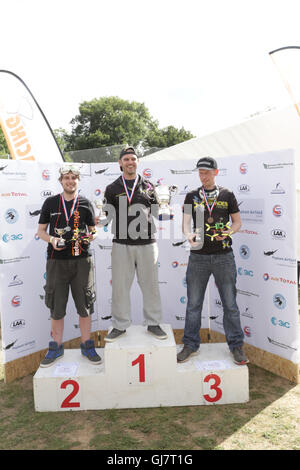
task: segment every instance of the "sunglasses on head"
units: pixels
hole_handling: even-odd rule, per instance
[[[64,164],[59,170],[60,174],[63,175],[67,174],[70,172],[71,172],[75,175],[80,175],[80,167],[74,164]]]

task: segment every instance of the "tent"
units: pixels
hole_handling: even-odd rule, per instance
[[[192,159],[196,161],[203,156],[209,155],[217,159],[224,157],[254,154],[262,152],[286,149],[295,149],[296,169],[297,205],[300,208],[300,119],[294,106],[290,106],[284,108],[269,111],[246,120],[234,126],[229,127],[201,137],[191,139],[187,141],[159,151],[143,158],[143,160],[177,160]],[[300,217],[297,210],[297,240],[299,240],[300,234]],[[297,250],[297,258],[299,263],[300,257],[300,244],[298,241]]]

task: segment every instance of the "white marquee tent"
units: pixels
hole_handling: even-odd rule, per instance
[[[300,217],[299,213],[300,201],[300,118],[294,106],[290,106],[285,108],[269,111],[235,125],[198,138],[194,138],[190,140],[162,150],[142,159],[145,160],[175,160],[192,159],[196,162],[201,156],[209,155],[217,159],[224,157],[246,155],[269,151],[287,149],[295,149],[296,169],[297,201],[297,238],[298,242],[297,249],[297,257],[300,261]]]

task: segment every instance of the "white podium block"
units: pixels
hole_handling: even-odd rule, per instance
[[[132,325],[122,337],[112,343],[106,343],[106,347],[97,349],[104,363],[95,366],[81,355],[80,349],[65,350],[64,357],[48,368],[39,368],[34,377],[34,398],[36,411],[54,411],[154,407],[223,404],[248,402],[249,398],[248,367],[234,364],[226,343],[202,344],[199,353],[183,364],[177,364],[176,355],[182,346],[176,346],[171,325],[161,325],[168,335],[167,340],[160,340],[148,333],[146,327],[139,325]]]

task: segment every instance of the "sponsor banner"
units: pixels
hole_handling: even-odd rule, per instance
[[[292,151],[279,151],[247,156],[222,158],[219,163],[221,170],[216,183],[234,190],[241,212],[243,225],[239,233],[233,235],[233,246],[237,270],[237,301],[241,316],[241,323],[247,343],[293,361],[297,363],[299,346],[297,303],[297,273],[295,224],[296,216],[295,201],[294,160]],[[59,163],[0,160],[0,262],[1,266],[0,275],[2,340],[4,361],[7,362],[46,348],[50,339],[50,314],[45,305],[45,295],[46,243],[37,238],[37,227],[41,206],[47,197],[61,192],[61,186],[58,180]],[[177,193],[172,196],[171,203],[174,215],[172,220],[156,221],[159,256],[158,262],[159,282],[163,311],[163,321],[176,329],[184,328],[187,301],[186,272],[189,256],[189,248],[184,240],[181,229],[183,203],[186,193],[200,186],[198,174],[193,160],[144,162],[141,158],[138,172],[153,183],[161,182],[177,186]],[[92,331],[109,329],[111,325],[111,258],[112,238],[110,226],[98,229],[98,237],[92,244],[92,252],[95,268],[97,299],[92,317]],[[95,201],[103,197],[106,186],[120,176],[118,163],[103,163],[83,164],[80,188],[80,193],[90,199],[96,208]],[[223,306],[214,282],[211,277],[204,302],[202,326],[223,333]],[[70,295],[65,322],[64,341],[80,336],[79,322],[73,301]],[[138,283],[135,278],[131,291],[132,323],[143,324],[143,302]]]
[[[8,71],[0,70],[0,125],[6,140],[10,153],[12,159],[23,161],[58,161],[62,162],[64,158],[57,144],[52,131],[41,109],[30,91],[23,81],[16,75]]]

